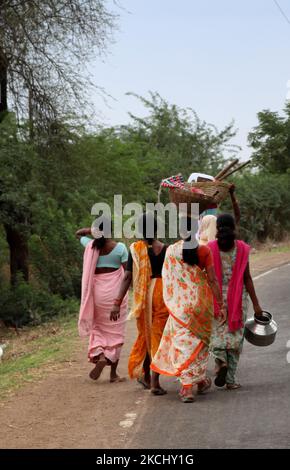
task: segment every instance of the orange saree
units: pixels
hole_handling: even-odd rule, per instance
[[[129,376],[132,378],[138,378],[142,376],[143,372],[143,363],[147,354],[150,358],[154,356],[158,349],[159,345],[168,316],[168,312],[163,299],[163,287],[161,278],[151,278],[152,271],[146,243],[143,241],[139,241],[132,244],[130,248],[133,259],[133,303],[130,316],[136,318],[138,332],[138,336],[130,354],[128,366]]]

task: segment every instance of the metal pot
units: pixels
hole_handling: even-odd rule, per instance
[[[246,321],[245,328],[245,338],[252,344],[256,346],[267,346],[273,343],[275,339],[277,330],[277,325],[272,316],[270,312],[263,311],[261,315],[254,314],[254,316]]]

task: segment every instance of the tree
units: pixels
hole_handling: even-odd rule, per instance
[[[21,272],[25,280],[29,278],[27,259],[28,254],[27,241],[29,230],[29,222],[31,215],[30,208],[31,204],[32,184],[32,175],[35,162],[35,153],[31,145],[26,140],[27,131],[24,127],[18,128],[12,114],[8,114],[5,119],[0,124],[0,165],[1,169],[0,186],[0,206],[1,222],[5,227],[7,241],[10,248],[10,267],[12,284],[15,284],[17,272]]]
[[[193,110],[189,108],[184,109],[169,103],[157,93],[149,92],[149,99],[130,93],[135,97],[140,100],[148,110],[148,116],[142,118],[132,115],[132,124],[121,128],[121,138],[136,142],[139,146],[139,167],[151,169],[147,173],[148,179],[147,184],[157,189],[162,178],[181,172],[186,178],[192,171],[207,171],[215,174],[224,161],[234,156],[240,148],[229,143],[236,133],[232,123],[219,132],[216,127],[201,120]]]
[[[117,18],[106,7],[105,0],[44,0],[40,1],[30,0],[2,0],[0,4],[0,122],[1,128],[8,110],[8,103],[11,103],[11,109],[17,112],[18,117],[29,117],[30,139],[35,141],[35,131],[40,129],[41,139],[44,131],[49,134],[57,132],[59,122],[70,112],[77,111],[79,116],[85,103],[85,92],[90,82],[86,74],[86,65],[89,59],[96,54],[104,54]],[[28,280],[28,259],[27,236],[22,232],[23,220],[22,213],[17,210],[14,199],[4,194],[5,188],[1,188],[0,211],[5,200],[5,211],[11,214],[9,221],[4,225],[11,256],[12,281],[16,278],[17,270],[21,271],[25,279]],[[15,155],[15,166],[18,159]],[[29,224],[27,217],[24,223]],[[38,146],[42,141],[38,139]]]
[[[26,115],[29,110],[35,118],[47,119],[50,121],[65,115],[72,110],[79,109],[80,104],[84,104],[85,87],[89,86],[89,80],[86,74],[88,61],[97,54],[101,55],[106,51],[107,45],[111,39],[116,17],[106,9],[105,0],[44,0],[40,1],[30,0],[3,0],[0,7],[0,73],[3,96],[2,110],[5,110],[5,97],[8,90],[13,103],[13,107]]]
[[[259,124],[253,130],[249,135],[249,142],[253,149],[253,162],[262,170],[274,173],[284,173],[290,170],[290,103],[288,102],[284,108],[285,115],[281,117],[278,113],[267,110],[258,113]]]
[[[232,180],[235,184],[238,198],[241,211],[240,236],[249,241],[254,241],[265,242],[267,239],[281,241],[290,232],[290,174],[274,174],[263,172],[252,173],[248,170],[244,170],[244,172],[235,176]],[[222,205],[222,210],[226,212],[232,212],[231,202],[228,198]]]

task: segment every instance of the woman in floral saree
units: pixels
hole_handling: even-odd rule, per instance
[[[220,289],[214,272],[212,256],[210,250],[207,246],[199,246],[196,240],[197,222],[188,217],[187,222],[188,229],[193,225],[190,236],[168,247],[162,272],[164,301],[169,311],[169,315],[158,350],[151,363],[151,368],[154,372],[152,376],[152,388],[154,388],[157,374],[179,377],[182,387],[179,394],[183,402],[194,402],[194,391],[203,392],[211,386],[211,380],[205,376],[209,355],[209,347],[212,329],[213,309],[213,294],[220,307],[220,317],[223,322],[225,315]]]

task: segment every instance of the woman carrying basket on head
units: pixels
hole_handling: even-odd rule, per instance
[[[209,347],[212,329],[213,311],[213,294],[217,300],[220,310],[220,321],[225,321],[225,314],[221,294],[214,270],[212,256],[210,250],[207,246],[199,246],[196,238],[198,223],[190,218],[186,218],[187,228],[187,237],[168,247],[164,263],[162,274],[164,286],[163,290],[164,300],[169,311],[169,315],[158,350],[152,360],[151,368],[154,372],[152,376],[152,386],[154,390],[156,384],[157,374],[161,374],[179,378],[181,382],[180,399],[186,403],[194,401],[194,392],[204,393],[211,385],[211,381],[206,376],[206,372],[209,355]]]

